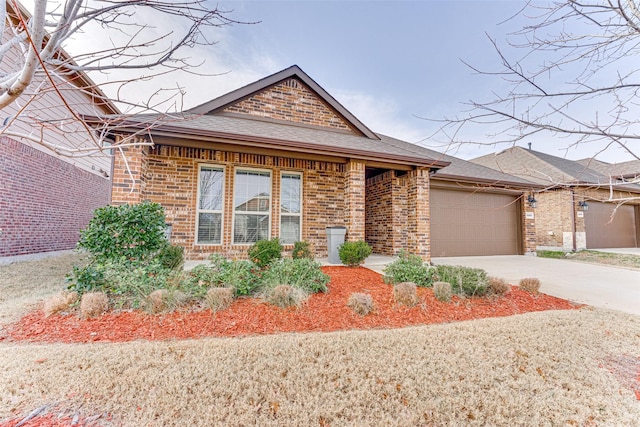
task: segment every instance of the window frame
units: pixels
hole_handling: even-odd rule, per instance
[[[304,201],[303,191],[304,187],[303,182],[304,177],[302,172],[298,171],[280,171],[280,188],[278,212],[279,216],[279,221],[280,239],[282,239],[282,217],[299,217],[299,233],[296,241],[301,241],[303,232],[303,199]],[[282,183],[284,175],[295,176],[299,176],[299,213],[294,214],[282,212],[282,201],[283,187]],[[283,243],[283,245],[293,245],[295,242]]]
[[[233,187],[232,192],[233,198],[231,208],[232,221],[231,236],[230,236],[232,245],[237,246],[252,246],[255,242],[235,242],[236,215],[238,213],[246,215],[268,215],[268,232],[267,239],[271,238],[272,231],[273,211],[273,170],[267,169],[240,166],[234,168],[233,179]],[[267,211],[237,211],[235,206],[236,202],[237,178],[237,172],[250,172],[269,173],[269,202]]]
[[[204,246],[222,246],[224,242],[225,205],[226,169],[224,165],[202,163],[198,165],[197,190],[196,204],[195,239],[195,245]],[[220,210],[212,210],[200,209],[201,172],[203,168],[208,168],[221,170],[222,174],[222,179],[221,200],[222,202]],[[220,243],[211,243],[201,242],[198,240],[199,234],[200,213],[220,213]]]

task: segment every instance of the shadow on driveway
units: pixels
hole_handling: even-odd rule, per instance
[[[617,310],[633,314],[640,315],[640,271],[616,267],[582,263],[568,260],[541,258],[530,256],[486,256],[482,257],[466,257],[432,258],[433,264],[460,265],[486,270],[490,276],[500,277],[517,286],[520,279],[527,277],[537,277],[542,283],[540,291],[547,294],[592,306]]]

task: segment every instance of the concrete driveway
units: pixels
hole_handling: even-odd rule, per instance
[[[432,258],[433,264],[461,265],[476,268],[481,268],[487,271],[489,275],[503,278],[513,284],[517,285],[520,279],[527,277],[535,277],[541,280],[541,292],[580,303],[640,315],[640,271],[622,268],[582,263],[568,260],[540,258],[532,256],[485,256],[483,257],[466,257]]]

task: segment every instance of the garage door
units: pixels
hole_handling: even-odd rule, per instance
[[[431,221],[431,240],[432,256],[437,257],[485,255],[510,255],[519,253],[520,230],[519,209],[514,195],[479,193],[440,189],[432,189],[430,193]]]
[[[614,248],[637,247],[635,208],[630,205],[623,205],[618,208],[612,219],[611,215],[615,205],[611,203],[594,202],[588,201],[589,208],[584,214],[585,219],[587,248]]]

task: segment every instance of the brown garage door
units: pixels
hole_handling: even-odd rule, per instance
[[[519,253],[520,229],[519,212],[518,203],[513,195],[478,193],[440,189],[432,189],[430,193],[431,221],[431,240],[432,256],[437,257],[485,255],[507,255]]]
[[[586,240],[587,248],[614,248],[637,247],[635,210],[634,206],[628,205],[623,205],[618,208],[612,219],[611,215],[615,205],[611,203],[607,203],[588,201],[589,209],[584,213],[586,230]]]

